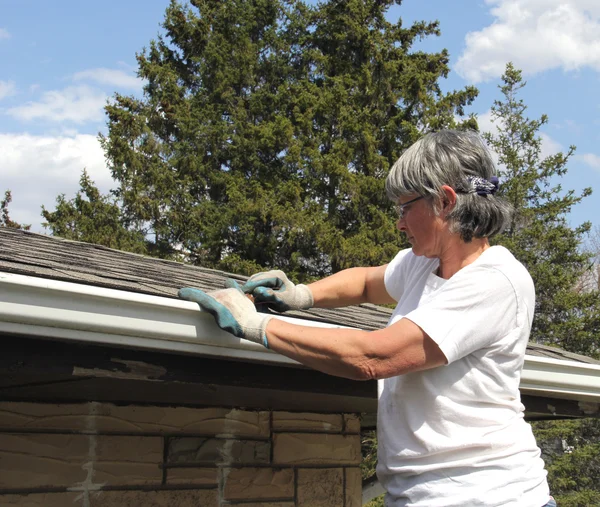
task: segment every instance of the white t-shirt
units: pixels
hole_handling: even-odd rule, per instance
[[[379,381],[378,434],[378,476],[387,493],[385,506],[404,507],[500,507],[542,507],[549,499],[546,471],[529,424],[524,421],[519,384],[534,311],[535,294],[532,280],[526,269],[503,247],[495,246],[487,249],[477,260],[446,280],[435,276],[439,260],[415,256],[410,249],[401,251],[386,269],[385,284],[388,292],[398,303],[388,326],[405,317],[417,324],[436,342],[448,360],[448,365]]]

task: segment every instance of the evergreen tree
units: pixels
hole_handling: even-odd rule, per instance
[[[131,231],[124,226],[121,220],[121,212],[117,202],[109,197],[102,195],[84,168],[80,181],[80,189],[74,198],[67,201],[63,193],[56,198],[56,207],[55,211],[48,211],[42,205],[42,214],[46,221],[43,226],[50,229],[53,235],[68,239],[92,243],[101,245],[116,249],[138,253],[147,253],[146,242],[142,231]]]
[[[531,337],[532,341],[558,346],[567,350],[599,358],[600,354],[599,332],[600,328],[600,306],[598,288],[581,282],[594,275],[593,254],[581,249],[585,236],[591,227],[588,222],[572,229],[567,222],[567,216],[573,206],[591,194],[591,189],[585,189],[580,196],[570,190],[564,192],[559,180],[566,173],[568,161],[576,149],[572,145],[566,154],[560,153],[542,158],[539,130],[549,120],[545,115],[534,121],[525,116],[527,107],[517,94],[527,84],[522,80],[521,71],[508,63],[500,87],[504,99],[496,101],[491,109],[496,132],[484,134],[489,144],[498,155],[502,179],[501,192],[514,206],[515,212],[510,229],[496,241],[508,247],[528,269],[536,285],[536,307]],[[583,507],[600,504],[600,446],[598,442],[600,423],[598,419],[585,419],[574,421],[539,422],[533,425],[538,444],[542,448],[551,490],[560,506]]]
[[[591,233],[585,245],[585,251],[590,253],[593,263],[593,269],[580,280],[579,286],[580,290],[585,291],[600,290],[600,227],[596,226]]]
[[[542,456],[546,464],[551,491],[557,502],[562,507],[586,507],[600,505],[600,419],[594,418],[586,418],[575,420],[552,421],[538,422],[533,424],[535,436],[542,450]]]
[[[521,71],[508,64],[500,88],[504,99],[495,101],[491,111],[496,131],[483,135],[491,147],[498,155],[502,183],[501,192],[514,206],[515,212],[510,228],[496,241],[510,249],[529,271],[536,285],[536,306],[531,341],[558,346],[567,350],[600,358],[600,345],[597,338],[600,330],[600,298],[597,290],[580,290],[580,280],[593,269],[591,255],[580,248],[591,224],[587,222],[572,229],[566,218],[572,207],[591,194],[590,187],[577,196],[573,190],[564,191],[559,180],[568,170],[567,164],[576,147],[571,146],[566,154],[558,153],[542,158],[539,130],[548,120],[546,116],[532,120],[525,116],[527,107],[517,95],[526,83],[522,80]]]
[[[10,190],[6,190],[4,198],[0,203],[0,227],[8,227],[27,231],[31,229],[31,225],[24,225],[12,220],[10,217],[8,207],[12,200],[12,194]]]
[[[312,6],[296,0],[210,0],[182,5],[172,0],[164,21],[165,34],[152,41],[149,48],[138,55],[139,76],[147,80],[143,100],[117,95],[108,108],[108,135],[101,138],[123,208],[125,226],[138,230],[149,223],[156,251],[167,256],[180,247],[195,264],[248,273],[271,267],[281,268],[297,279],[320,277],[350,266],[387,263],[399,247],[395,223],[383,186],[387,170],[403,150],[427,130],[451,125],[478,93],[471,87],[444,95],[437,82],[448,74],[448,52],[433,54],[410,50],[415,40],[440,33],[436,23],[419,22],[410,27],[389,23],[383,15],[394,0],[332,0]]]

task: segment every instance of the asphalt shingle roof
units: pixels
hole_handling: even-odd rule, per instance
[[[175,298],[179,288],[191,286],[206,290],[223,288],[225,279],[230,277],[243,282],[246,277],[211,269],[124,252],[97,245],[74,241],[8,228],[0,227],[0,271],[147,294]],[[290,312],[285,315],[368,330],[379,329],[385,326],[391,314],[390,309],[369,304],[336,309],[315,309],[297,312]],[[530,355],[598,364],[600,362],[588,357],[570,353],[556,348],[530,343],[527,350]]]

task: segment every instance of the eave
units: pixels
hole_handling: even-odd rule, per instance
[[[197,304],[175,299],[9,273],[0,272],[0,333],[19,336],[38,337],[177,353],[264,363],[295,368],[305,368],[298,363],[264,348],[260,345],[236,338],[218,328],[210,315],[199,310]],[[597,413],[600,400],[600,365],[526,355],[520,390],[525,395],[580,401],[590,414]],[[330,324],[281,316],[283,320],[318,327],[343,327]]]

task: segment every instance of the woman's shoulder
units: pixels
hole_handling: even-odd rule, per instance
[[[510,250],[503,246],[499,245],[489,247],[478,259],[480,265],[502,269],[523,270],[527,272],[527,270],[523,264],[516,258]]]
[[[506,248],[500,245],[496,245],[489,248],[482,254],[475,264],[483,269],[492,270],[502,274],[514,287],[519,289],[520,292],[524,290],[530,291],[534,291],[533,281],[526,267]]]

